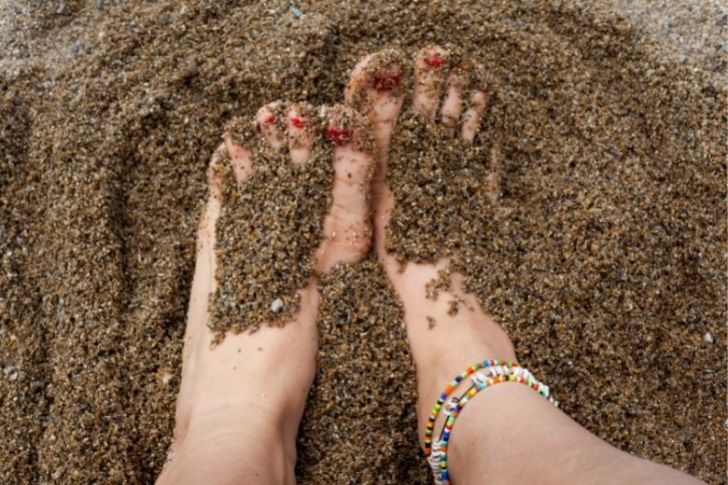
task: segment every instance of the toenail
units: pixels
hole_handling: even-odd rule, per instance
[[[438,68],[442,66],[444,64],[445,60],[441,55],[437,54],[433,55],[433,56],[425,58],[424,61],[427,65],[431,67]]]
[[[326,130],[325,134],[327,138],[335,144],[339,146],[343,145],[349,142],[351,137],[351,130],[344,129],[330,126]]]
[[[388,91],[392,90],[398,86],[400,81],[400,74],[380,74],[374,76],[373,80],[372,87],[378,91]]]
[[[303,128],[307,126],[308,125],[308,121],[300,117],[294,116],[290,116],[290,121],[293,126],[297,128]]]
[[[272,124],[276,121],[276,117],[272,114],[271,114],[267,116],[264,121],[267,124]]]

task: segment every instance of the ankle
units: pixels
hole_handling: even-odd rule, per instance
[[[222,405],[214,403],[197,408],[189,420],[185,434],[176,437],[173,457],[164,474],[165,478],[177,476],[177,480],[163,482],[160,477],[160,483],[199,483],[189,479],[192,475],[207,476],[219,476],[221,483],[240,483],[254,476],[256,483],[293,483],[296,454],[296,436],[300,419],[300,411],[281,404],[264,402],[229,402]],[[260,446],[250,446],[258,442]]]
[[[458,322],[450,328],[451,332],[444,341],[440,341],[436,347],[432,346],[428,355],[418,355],[416,361],[418,376],[432,380],[440,380],[444,378],[443,387],[458,373],[471,364],[486,359],[508,360],[513,362],[517,361],[513,344],[511,340],[501,326],[488,314],[479,313],[466,321]]]
[[[271,380],[265,388],[249,383],[242,384],[251,388],[247,394],[236,396],[223,395],[210,397],[193,405],[184,416],[177,415],[177,421],[186,423],[185,437],[189,435],[198,437],[215,436],[224,441],[231,439],[242,439],[248,436],[255,440],[255,435],[272,437],[277,436],[285,442],[295,443],[295,439],[306,401],[306,391],[296,392],[292,390],[280,389]]]
[[[458,331],[445,342],[441,343],[437,350],[427,355],[416,359],[416,364],[418,388],[418,420],[421,428],[430,413],[432,406],[442,391],[455,376],[474,363],[486,359],[505,360],[513,362],[517,362],[513,344],[505,332],[490,315],[482,314],[478,321],[458,326]]]
[[[229,440],[223,441],[212,436],[204,440],[188,440],[178,448],[165,466],[157,481],[157,485],[178,485],[206,483],[214,483],[222,485],[242,483],[271,484],[295,484],[295,453],[289,456],[280,444],[270,440],[263,446],[251,447],[251,443],[259,442],[259,437],[251,436],[242,442]]]

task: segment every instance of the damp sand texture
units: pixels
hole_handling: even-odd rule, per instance
[[[171,439],[187,302],[194,261],[195,228],[206,193],[205,168],[226,124],[237,116],[251,116],[264,102],[285,99],[332,104],[341,100],[347,72],[363,54],[393,45],[410,53],[429,42],[459,44],[485,67],[493,91],[481,141],[488,155],[483,168],[454,163],[441,174],[446,186],[424,172],[393,170],[393,185],[427,187],[430,225],[414,229],[415,214],[401,211],[398,229],[389,242],[403,257],[427,259],[440,252],[460,255],[454,262],[487,309],[497,315],[513,339],[522,362],[552,387],[566,412],[598,436],[630,452],[685,470],[711,483],[725,483],[726,469],[726,285],[725,44],[722,40],[727,17],[712,4],[696,2],[693,9],[666,9],[639,2],[620,12],[618,1],[572,2],[334,2],[263,2],[245,6],[237,2],[12,2],[0,8],[0,483],[152,483],[162,466]],[[416,444],[413,373],[399,309],[377,262],[369,259],[358,267],[339,271],[325,282],[319,322],[322,334],[318,374],[300,430],[298,474],[299,483],[428,483],[427,469]],[[501,168],[502,190],[499,204],[490,204],[482,178],[495,159]],[[417,245],[406,246],[404,236],[419,238]],[[375,463],[364,459],[375,448]]]

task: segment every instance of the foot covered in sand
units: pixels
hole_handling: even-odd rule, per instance
[[[397,198],[390,188],[386,173],[395,166],[400,170],[418,166],[415,159],[425,157],[443,165],[471,157],[483,157],[477,134],[490,96],[485,85],[478,82],[480,68],[454,52],[437,46],[428,46],[417,52],[411,70],[397,51],[387,50],[363,58],[353,70],[346,91],[346,101],[369,119],[377,145],[378,162],[373,184],[375,246],[379,258],[404,306],[407,332],[417,370],[419,403],[417,412],[422,432],[433,403],[447,383],[470,364],[487,359],[516,360],[511,341],[492,316],[485,313],[474,295],[465,291],[462,275],[449,271],[448,259],[402,263],[403,257],[395,252],[405,245],[417,245],[416,237],[401,238],[392,245],[392,232],[398,230],[389,223],[396,223],[397,205],[408,211],[417,210],[410,201]],[[412,93],[408,93],[409,71],[413,71]]]
[[[337,106],[315,113],[311,106],[272,103],[260,109],[255,118],[234,120],[211,161],[208,173],[209,197],[199,226],[197,256],[186,329],[181,386],[177,406],[175,444],[159,483],[294,483],[295,439],[308,392],[314,378],[318,336],[315,322],[319,300],[316,277],[328,274],[336,264],[358,262],[369,250],[371,238],[369,199],[369,182],[374,163],[365,119],[349,107]],[[269,299],[259,306],[243,306],[257,294]],[[295,296],[284,294],[270,300],[270,291],[294,290]],[[319,185],[280,186],[280,179]],[[288,287],[276,286],[282,279]]]

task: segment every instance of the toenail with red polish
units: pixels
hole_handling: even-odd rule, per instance
[[[300,117],[292,116],[291,116],[290,120],[292,125],[297,128],[303,128],[307,126],[308,125],[308,121]]]
[[[270,124],[274,123],[276,120],[276,118],[272,113],[265,118],[265,123]]]
[[[433,56],[425,58],[424,61],[428,66],[433,67],[440,67],[444,64],[445,60],[444,59],[441,55],[437,54],[433,55]]]
[[[338,146],[343,145],[349,142],[351,135],[351,130],[339,128],[333,126],[329,126],[326,130],[325,134],[328,139]]]
[[[372,86],[375,89],[379,91],[389,91],[395,88],[399,85],[400,81],[400,74],[380,74],[374,76]]]

